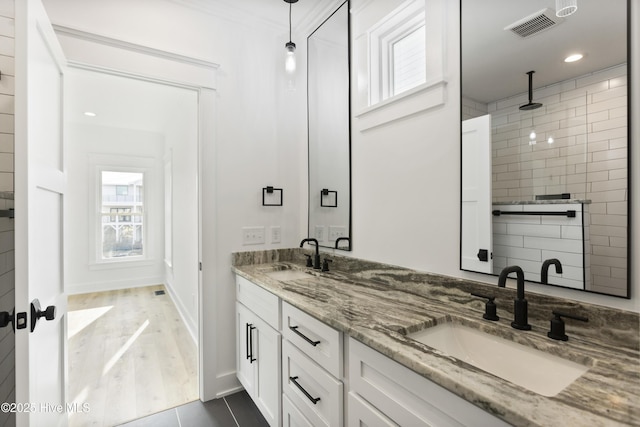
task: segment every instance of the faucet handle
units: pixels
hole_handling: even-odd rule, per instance
[[[553,309],[552,313],[554,317],[550,320],[550,331],[547,333],[548,337],[557,340],[567,341],[568,337],[565,333],[565,324],[561,317],[588,322],[588,318],[581,316],[574,315],[554,310]]]
[[[476,293],[471,293],[471,295],[477,297],[487,299],[487,301],[485,304],[485,312],[483,316],[484,319],[494,321],[498,321],[499,317],[497,315],[497,307],[494,301],[496,296],[487,296],[482,294]]]
[[[333,260],[326,258],[323,260],[322,267],[321,271],[325,272],[329,271],[329,263],[333,261]]]
[[[306,267],[313,267],[313,264],[311,259],[311,255],[309,254],[304,254],[305,257],[307,257],[306,263]]]

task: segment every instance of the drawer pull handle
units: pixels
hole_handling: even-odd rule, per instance
[[[318,401],[322,400],[319,397],[317,398],[312,397],[301,385],[297,382],[298,376],[294,376],[296,377],[288,377],[291,381],[299,390],[303,392],[306,397],[315,405]]]
[[[313,346],[317,346],[322,341],[314,341],[297,330],[298,328],[298,326],[289,326],[290,331],[291,330],[296,334],[301,337],[307,342]]]

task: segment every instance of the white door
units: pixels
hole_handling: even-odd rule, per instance
[[[490,115],[483,116],[463,121],[462,128],[462,214],[461,269],[489,273],[493,273],[492,256],[492,204],[491,185],[492,181],[491,172],[492,157],[491,150],[491,119]]]
[[[17,412],[17,425],[50,427],[67,425],[66,388],[66,297],[63,287],[63,199],[66,183],[64,168],[62,99],[64,56],[40,0],[15,0],[15,83],[15,237],[16,313],[26,313],[26,322],[17,321],[16,338],[16,402],[31,404],[29,412]],[[31,325],[37,316],[32,315],[31,304],[36,298],[41,302],[43,311],[49,306],[55,306],[55,319],[40,318],[31,333]]]

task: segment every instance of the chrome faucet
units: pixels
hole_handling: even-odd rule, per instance
[[[304,243],[308,242],[312,243],[311,242],[315,243],[315,252],[313,266],[314,269],[321,269],[321,265],[319,251],[319,244],[316,238],[306,238],[301,241],[300,246],[302,248],[304,244]]]
[[[503,269],[500,274],[498,281],[498,287],[505,287],[507,275],[511,273],[516,273],[517,279],[517,295],[514,301],[514,321],[510,324],[513,328],[521,330],[530,330],[532,326],[528,324],[528,304],[525,298],[524,287],[524,271],[518,266],[510,266]]]
[[[548,284],[548,271],[551,264],[555,265],[555,270],[557,274],[563,274],[562,264],[558,259],[554,258],[552,259],[548,259],[543,262],[541,270],[541,284]]]

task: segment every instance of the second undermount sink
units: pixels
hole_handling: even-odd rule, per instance
[[[555,396],[585,373],[589,367],[548,353],[453,322],[449,322],[430,327],[406,336],[487,372],[541,395],[549,397]]]
[[[275,280],[282,281],[305,279],[313,277],[313,274],[307,271],[294,268],[287,264],[276,264],[278,265],[270,266],[261,271],[270,278]]]
[[[292,270],[284,270],[274,271],[266,273],[267,276],[273,279],[281,281],[285,281],[302,279],[314,277],[312,275],[304,271],[291,269]]]

